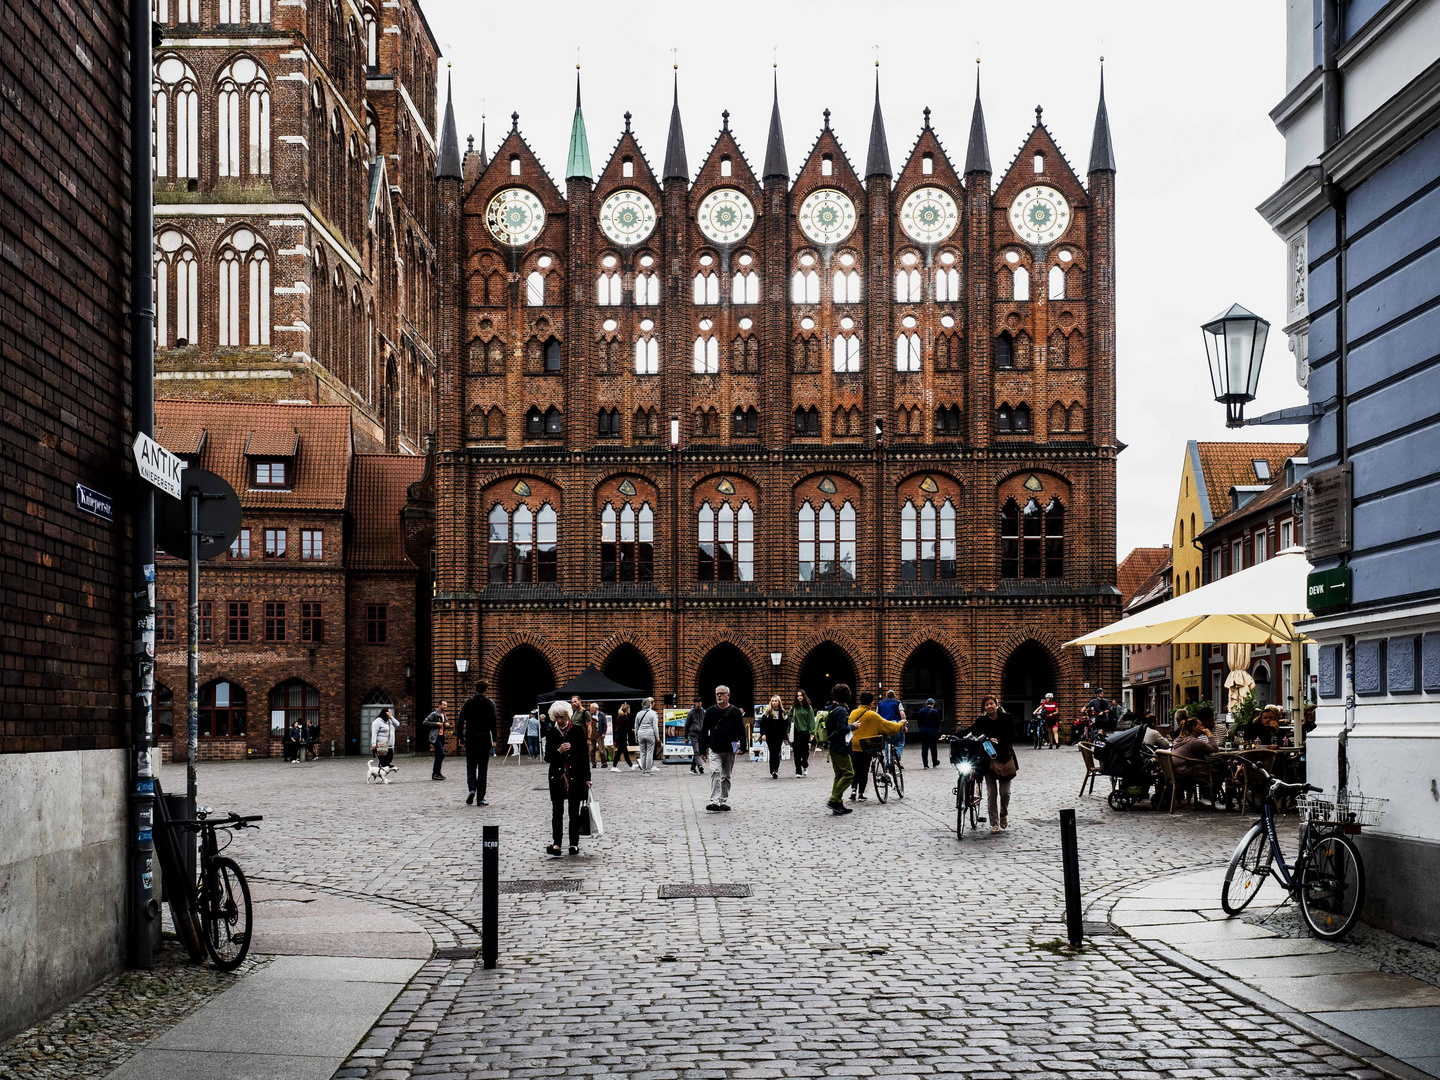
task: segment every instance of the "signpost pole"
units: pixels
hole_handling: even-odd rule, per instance
[[[187,755],[186,813],[189,820],[194,820],[197,802],[196,762],[198,749],[198,706],[199,630],[198,621],[199,525],[200,489],[190,484],[185,494],[189,513],[189,549],[187,595]],[[187,845],[187,861],[192,876],[194,869],[194,834],[186,834],[192,838]]]
[[[499,834],[499,826],[485,824],[482,828],[482,961],[484,969],[494,969],[498,961]]]

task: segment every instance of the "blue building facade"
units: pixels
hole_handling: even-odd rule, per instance
[[[1330,544],[1307,523],[1305,534],[1315,568],[1349,578],[1349,602],[1317,611],[1309,631],[1319,644],[1317,729],[1311,735],[1308,762],[1312,783],[1390,799],[1380,825],[1363,837],[1371,885],[1366,919],[1407,936],[1435,943],[1440,935],[1440,782],[1440,1],[1289,0],[1286,96],[1271,114],[1286,139],[1286,182],[1259,209],[1286,244],[1290,308],[1285,329],[1317,417],[1309,427],[1311,477],[1349,468],[1350,495],[1339,502],[1339,541]]]

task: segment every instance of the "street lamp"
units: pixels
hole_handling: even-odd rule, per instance
[[[1244,426],[1243,412],[1245,404],[1255,399],[1270,323],[1237,304],[1232,304],[1230,308],[1202,326],[1213,391],[1216,401],[1226,404],[1226,424],[1231,428]]]
[[[468,671],[469,663],[468,659],[458,658],[454,662],[457,673],[463,675]]]
[[[783,658],[783,654],[778,651],[772,651],[769,655],[772,666],[777,667],[781,665]]]
[[[1089,674],[1090,663],[1095,656],[1097,651],[1097,645],[1093,644],[1084,644],[1082,647],[1084,661],[1084,675],[1083,677],[1084,687],[1088,689],[1090,687]]]

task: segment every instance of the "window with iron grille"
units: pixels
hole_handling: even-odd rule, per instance
[[[162,601],[159,605],[159,610],[156,627],[156,636],[158,641],[176,641],[176,601]]]
[[[287,547],[287,529],[265,529],[265,541],[264,558],[281,558],[285,556]]]
[[[286,637],[286,602],[264,602],[265,641],[284,641]]]
[[[323,558],[323,530],[302,530],[302,551],[301,556],[303,560],[319,560]]]
[[[368,644],[383,644],[387,642],[388,632],[388,604],[372,604],[367,606],[366,613],[366,639]]]
[[[249,602],[230,602],[228,617],[228,639],[233,642],[248,642],[250,638],[250,621]]]
[[[302,642],[311,643],[319,643],[323,641],[324,624],[322,606],[322,602],[301,602],[300,630]]]

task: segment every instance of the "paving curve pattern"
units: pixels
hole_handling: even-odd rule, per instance
[[[957,841],[953,833],[953,772],[923,769],[911,747],[905,801],[867,802],[842,819],[822,809],[831,770],[819,757],[807,778],[770,779],[763,765],[738,764],[731,814],[706,813],[710,782],[673,765],[650,779],[631,771],[596,775],[607,833],[577,858],[545,859],[550,807],[539,765],[492,763],[489,808],[464,806],[463,760],[448,761],[448,782],[430,782],[424,759],[404,759],[396,784],[368,786],[361,761],[323,762],[299,768],[252,763],[201,766],[203,801],[267,818],[261,833],[240,839],[232,852],[259,881],[380,903],[427,929],[440,947],[478,946],[481,825],[500,824],[502,880],[581,879],[575,891],[515,891],[501,895],[501,963],[489,972],[476,960],[435,957],[422,966],[338,1075],[376,1080],[429,1076],[480,1078],[603,1075],[654,1077],[914,1076],[1123,1078],[1178,1077],[1376,1077],[1382,1074],[1123,935],[1093,937],[1078,955],[1060,947],[1062,894],[1057,812],[1078,807],[1083,885],[1092,908],[1147,879],[1223,864],[1244,826],[1233,814],[1112,813],[1098,797],[1075,798],[1082,768],[1075,753],[1022,751],[1009,831]],[[658,899],[661,885],[748,884],[749,897]]]

